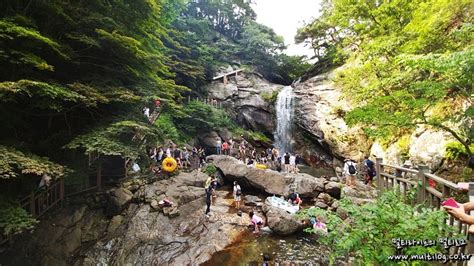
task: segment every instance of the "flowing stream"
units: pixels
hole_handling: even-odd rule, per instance
[[[287,152],[292,152],[291,148],[292,136],[291,137],[293,119],[294,105],[293,88],[290,86],[286,86],[283,90],[279,92],[277,99],[276,105],[277,127],[276,131],[274,134],[275,141],[275,145],[280,152],[280,154]]]

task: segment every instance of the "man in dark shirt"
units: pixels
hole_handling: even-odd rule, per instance
[[[284,158],[284,166],[285,172],[289,172],[289,166],[290,168],[289,162],[290,164],[290,155],[287,151],[287,153],[285,153]]]
[[[206,204],[207,208],[205,213],[207,218],[209,218],[209,214],[210,210],[212,195],[213,197],[214,188],[211,184],[206,190]]]
[[[365,156],[365,160],[363,162],[366,169],[366,173],[365,184],[369,185],[370,186],[374,176],[376,175],[375,166],[374,162],[369,159],[368,156]]]

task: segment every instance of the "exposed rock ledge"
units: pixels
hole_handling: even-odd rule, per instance
[[[205,205],[203,182],[209,177],[197,171],[190,173],[183,173],[170,179],[147,184],[140,180],[133,180],[106,193],[88,196],[85,204],[81,207],[74,206],[58,211],[42,221],[33,234],[29,234],[15,242],[11,249],[1,255],[0,264],[5,265],[166,265],[197,265],[210,259],[213,254],[233,242],[246,227],[250,220],[246,212],[239,216],[229,212],[232,200],[227,197],[228,191],[217,191],[216,203],[211,206],[212,216],[207,220],[204,215]],[[160,209],[156,210],[155,201],[167,197],[178,204],[178,216],[173,219],[170,213],[166,215]],[[130,200],[130,191],[134,191],[132,200]],[[107,218],[106,213],[116,216]],[[111,208],[111,212],[106,212],[106,208]]]
[[[307,198],[316,198],[321,193],[327,193],[339,200],[342,184],[330,181],[329,178],[318,178],[304,173],[294,174],[282,173],[268,169],[264,170],[258,169],[254,167],[246,165],[233,157],[220,155],[212,155],[207,157],[208,160],[212,160],[214,165],[224,174],[226,179],[232,181],[236,180],[245,188],[251,188],[256,189],[271,195],[282,195],[287,196],[290,192],[291,188],[295,186],[300,196]]]

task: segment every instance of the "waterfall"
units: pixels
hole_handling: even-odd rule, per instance
[[[291,131],[293,115],[293,104],[294,104],[292,88],[291,86],[286,86],[278,95],[276,105],[277,126],[276,131],[274,134],[276,148],[280,151],[280,155],[286,152],[292,152],[291,147],[291,143],[292,139],[291,135]]]

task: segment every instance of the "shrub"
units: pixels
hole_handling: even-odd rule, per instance
[[[31,230],[39,222],[30,216],[24,209],[20,207],[19,203],[5,200],[0,201],[0,230],[5,236],[9,236],[21,233],[26,230]]]
[[[206,167],[202,169],[202,172],[207,174],[211,176],[212,176],[217,172],[217,168],[212,164],[208,164],[210,165],[206,165]]]
[[[406,247],[398,252],[391,239],[437,240],[441,237],[447,237],[454,229],[446,225],[447,212],[440,210],[432,210],[419,206],[412,206],[404,202],[399,192],[391,191],[384,193],[374,202],[359,206],[347,199],[341,200],[340,208],[344,209],[349,215],[351,223],[343,221],[332,212],[314,208],[304,210],[297,215],[305,218],[323,216],[327,222],[329,234],[321,238],[321,242],[329,247],[331,252],[330,260],[333,264],[336,259],[343,259],[350,255],[355,257],[358,263],[382,265],[390,264],[388,256],[402,253],[406,255],[441,252],[445,250],[438,244],[430,247],[418,246]],[[314,233],[314,229],[310,228],[304,231]]]
[[[260,132],[255,132],[250,130],[246,130],[242,128],[238,127],[240,128],[235,128],[233,131],[234,134],[239,135],[243,135],[244,137],[244,138],[259,142],[265,142],[270,143],[271,141],[269,138],[262,133]]]
[[[260,95],[262,98],[263,99],[271,104],[274,104],[276,101],[278,97],[279,91],[275,91],[271,92],[262,92]]]
[[[454,141],[446,144],[445,158],[446,158],[450,160],[456,160],[464,157],[468,158],[468,154],[465,147],[459,142]],[[470,147],[471,150],[474,150],[474,144],[471,144]]]
[[[164,113],[160,115],[160,117],[155,121],[154,125],[159,128],[162,133],[163,133],[165,138],[168,139],[175,141],[181,140],[181,138],[177,128],[176,127],[173,121],[171,116],[167,113]]]

